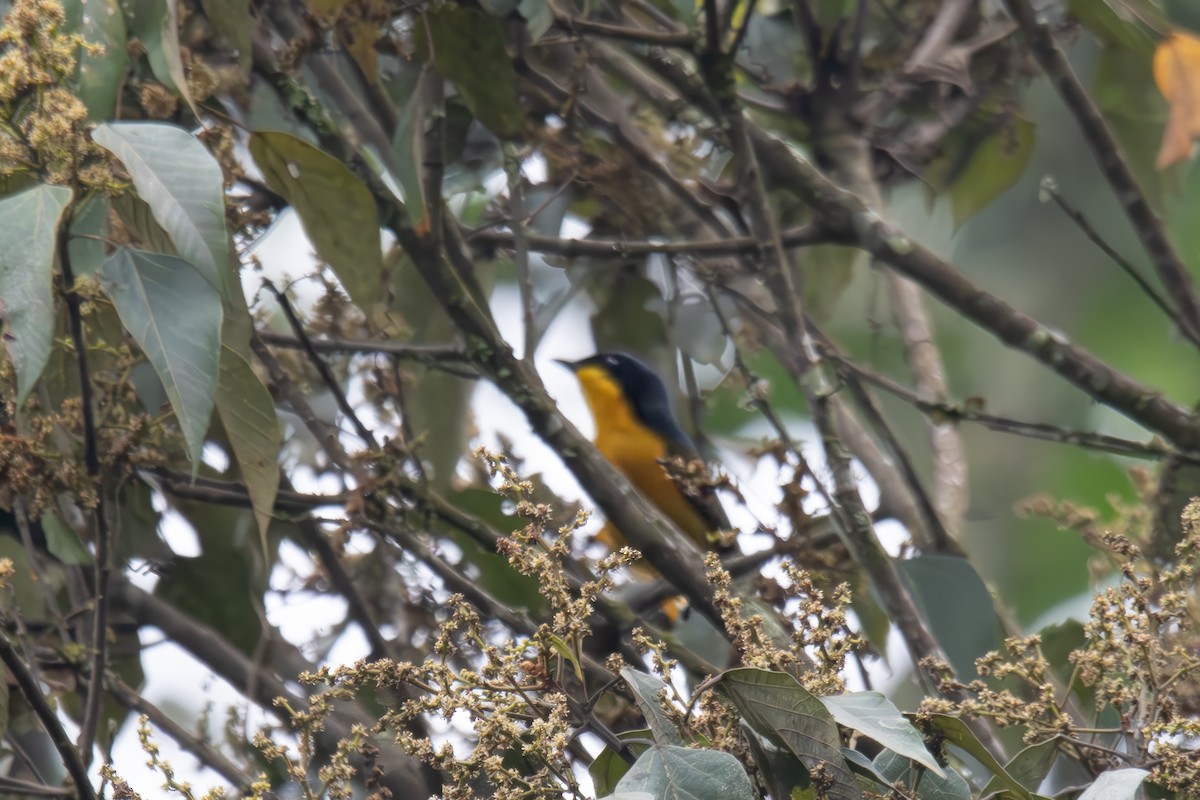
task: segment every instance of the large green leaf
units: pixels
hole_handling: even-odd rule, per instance
[[[922,735],[882,693],[862,691],[840,695],[821,697],[821,701],[839,725],[855,730],[898,754],[921,764],[940,776],[942,771],[936,760],[926,749]]]
[[[656,800],[696,800],[700,798],[719,798],[723,800],[752,800],[755,796],[744,768],[734,756],[717,750],[692,749],[671,745],[656,745],[645,752],[618,783],[614,796],[637,792],[647,792]]]
[[[198,463],[219,382],[220,335],[222,320],[222,306],[220,294],[199,272],[186,262],[176,257],[121,248],[108,259],[100,270],[101,286],[113,302],[123,323],[155,369],[172,404],[194,465]]]
[[[1010,760],[1005,769],[1011,777],[1031,792],[1036,791],[1050,770],[1057,754],[1057,740],[1051,739],[1026,747]],[[1003,783],[998,776],[993,776],[984,788],[983,794],[986,795],[999,791],[1003,788]]]
[[[248,74],[252,56],[252,37],[254,32],[255,22],[250,13],[250,0],[201,0],[201,4],[207,19],[216,31],[227,39],[230,46],[237,51],[238,65],[244,74]]]
[[[928,555],[897,562],[898,569],[917,602],[935,638],[960,676],[976,677],[975,660],[1002,645],[1003,632],[995,613],[991,594],[971,564],[963,558],[939,555]],[[953,598],[953,602],[946,602],[946,598]]]
[[[746,723],[772,743],[786,747],[811,771],[821,763],[834,782],[827,794],[833,800],[859,800],[862,796],[841,752],[841,739],[836,723],[820,699],[803,688],[790,674],[765,670],[744,668],[726,671],[715,686],[735,704]]]
[[[159,82],[180,94],[196,114],[187,85],[178,36],[178,23],[177,0],[119,0],[129,32],[142,43],[152,70]]]
[[[941,734],[945,741],[962,749],[977,760],[994,775],[1002,788],[1007,790],[1020,800],[1032,800],[1033,795],[1001,765],[994,755],[983,745],[960,718],[942,714],[928,714],[929,725],[933,730]]]
[[[247,543],[254,525],[250,511],[240,508],[177,500],[175,506],[199,535],[202,552],[198,557],[178,557],[164,568],[162,578],[155,589],[155,594],[185,613],[221,632],[226,639],[244,653],[251,654],[261,647],[264,633],[260,602],[265,586],[264,570]]]
[[[926,773],[918,773],[909,760],[891,751],[884,751],[874,760],[874,767],[891,784],[902,783],[911,789],[915,788],[917,797],[921,800],[971,800],[972,794],[969,786],[963,778],[952,769],[947,769],[943,772],[939,770],[938,774]]]
[[[217,289],[224,293],[228,256],[228,242],[225,223],[223,179],[220,166],[199,140],[181,128],[157,122],[103,123],[92,132],[92,139],[121,160],[129,172],[138,195],[148,206],[155,220],[169,235],[179,256],[187,261]]]
[[[633,693],[636,702],[643,714],[657,744],[664,745],[683,745],[683,740],[675,725],[666,714],[660,704],[659,696],[668,687],[660,678],[630,667],[623,667],[620,672],[621,677],[626,681]]]
[[[264,543],[271,521],[280,478],[278,456],[282,443],[282,436],[271,395],[244,357],[227,344],[221,347],[220,374],[215,400],[216,407],[232,448],[243,481],[246,485],[260,535]]]
[[[959,225],[989,205],[1017,182],[1030,162],[1034,150],[1036,127],[1028,120],[1017,118],[990,136],[972,153],[970,160],[950,188],[950,197],[955,225]]]
[[[107,257],[107,244],[103,237],[108,231],[108,222],[111,205],[110,200],[102,195],[92,195],[73,209],[70,227],[70,239],[67,244],[73,273],[76,277],[89,276],[96,272]]]
[[[593,761],[588,770],[597,797],[603,797],[614,792],[619,781],[629,770],[631,766],[621,755],[609,747],[605,747]],[[651,732],[647,729],[636,729],[629,731],[623,731],[617,734],[619,740],[641,740],[629,743],[628,748],[636,756],[640,756],[650,746],[647,742],[651,739]]]
[[[776,745],[743,722],[742,731],[763,781],[773,797],[784,798],[793,798],[812,791],[812,782],[807,770],[799,759],[785,747]]]
[[[255,132],[250,137],[249,148],[268,185],[287,199],[298,215],[306,234],[320,258],[330,265],[350,297],[360,308],[367,309],[384,297],[382,254],[377,208],[369,190],[344,164],[312,145],[292,135],[279,132]]]
[[[430,222],[424,182],[426,156],[425,151],[425,120],[430,108],[428,89],[431,81],[440,79],[426,66],[414,74],[403,74],[397,80],[403,87],[404,101],[398,118],[392,145],[399,180],[404,192],[404,200],[410,223],[419,234],[427,235]]]
[[[1102,773],[1094,780],[1090,787],[1079,796],[1078,800],[1136,800],[1139,788],[1149,774],[1146,770],[1135,768],[1112,770]]]
[[[17,378],[17,403],[23,402],[45,366],[50,354],[55,321],[55,312],[52,288],[54,256],[59,223],[73,192],[65,187],[40,184],[0,200],[0,325],[3,329],[4,344],[13,363]]]
[[[101,47],[80,51],[75,83],[77,95],[87,107],[90,121],[109,120],[113,115],[129,62],[126,25],[117,0],[71,0],[63,5],[68,15],[68,25],[88,43]]]
[[[92,560],[91,554],[75,532],[61,518],[58,514],[52,511],[44,511],[41,517],[41,525],[45,536],[47,550],[56,558],[65,564],[74,565],[83,565],[90,564]]]
[[[444,77],[453,82],[470,110],[483,125],[499,137],[516,137],[523,129],[524,115],[518,96],[516,75],[506,47],[506,37],[500,21],[481,9],[448,4],[425,16],[431,43],[419,38],[427,53],[431,49],[437,70]]]

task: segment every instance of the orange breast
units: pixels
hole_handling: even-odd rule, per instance
[[[652,433],[639,425],[640,430],[627,430],[621,429],[598,432],[596,445],[627,479],[680,528],[702,546],[706,546],[709,532],[707,525],[669,476],[658,460],[668,456],[666,449]]]

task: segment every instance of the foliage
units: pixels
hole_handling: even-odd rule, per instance
[[[721,3],[446,0],[401,5],[372,0],[0,0],[0,613],[2,792],[137,798],[155,784],[178,796],[331,797],[982,799],[1200,797],[1199,502],[1200,291],[1195,286],[1200,47],[1195,9],[1174,0]],[[547,358],[586,356],[593,348],[634,352],[666,378],[679,417],[710,460],[663,464],[684,495],[723,500],[739,531],[713,532],[742,553],[702,553],[575,430],[572,388]],[[216,682],[212,693],[181,685],[190,664]],[[168,758],[164,738],[201,767]]]

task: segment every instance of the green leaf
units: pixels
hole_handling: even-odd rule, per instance
[[[138,195],[148,206],[155,220],[170,237],[179,256],[186,260],[220,292],[226,292],[225,276],[227,271],[228,249],[225,221],[223,180],[220,166],[199,140],[181,128],[166,124],[139,122],[101,124],[92,133],[93,140],[121,160],[129,172]]]
[[[838,300],[853,279],[854,268],[860,257],[858,249],[834,245],[819,245],[805,249],[803,259],[799,265],[802,273],[805,299],[805,310],[819,322],[828,321],[833,315]]]
[[[405,97],[397,122],[392,144],[397,170],[397,177],[403,189],[405,206],[410,223],[418,234],[424,236],[429,232],[430,218],[425,190],[425,135],[424,124],[430,111],[429,92],[431,81],[439,78],[426,66],[412,76],[401,76],[400,81],[405,84],[402,90]]]
[[[178,23],[177,0],[119,0],[129,32],[141,42],[145,49],[148,60],[156,78],[166,87],[180,94],[196,116],[200,116],[195,107],[188,90],[178,37]]]
[[[75,532],[55,512],[47,511],[41,515],[41,523],[46,539],[48,551],[56,558],[66,564],[75,565],[86,565],[92,562],[91,554],[81,541]]]
[[[969,786],[963,778],[952,769],[946,769],[942,774],[920,773],[914,768],[909,760],[891,751],[884,751],[874,760],[874,765],[878,771],[891,785],[901,781],[910,788],[915,787],[917,797],[921,800],[971,800],[972,794]]]
[[[250,136],[249,149],[269,186],[287,199],[298,215],[306,234],[320,258],[330,265],[352,300],[363,310],[382,299],[383,283],[382,254],[377,208],[369,190],[344,164],[312,145],[292,135],[278,132],[255,132]]]
[[[217,33],[225,37],[232,48],[237,51],[238,66],[244,75],[248,75],[252,57],[252,37],[255,23],[250,14],[249,0],[200,0],[206,18]]]
[[[958,176],[949,190],[955,225],[959,225],[985,208],[1016,183],[1028,165],[1034,150],[1036,126],[1027,120],[1017,117],[1009,124],[991,135],[974,150],[968,163]]]
[[[621,676],[631,688],[636,702],[653,734],[656,743],[662,745],[682,745],[683,740],[675,725],[667,716],[660,704],[660,695],[668,687],[660,678],[630,667],[623,667],[620,672]]]
[[[265,585],[262,566],[245,545],[254,525],[251,513],[245,509],[186,501],[177,501],[176,506],[196,532],[203,532],[200,542],[203,552],[198,557],[177,557],[163,569],[163,576],[155,589],[154,594],[204,624],[212,627],[243,653],[250,654],[261,648],[264,631],[259,609]]]
[[[938,775],[942,775],[941,768],[934,757],[926,749],[922,735],[882,693],[862,691],[840,695],[821,697],[821,701],[839,725],[855,730],[896,753],[921,764]]]
[[[425,16],[431,41],[419,40],[427,52],[431,49],[437,71],[455,84],[468,108],[481,123],[499,137],[506,138],[516,137],[523,129],[524,115],[518,94],[516,75],[506,48],[506,38],[501,22],[481,9],[448,4]]]
[[[1150,20],[1145,14],[1147,4],[1132,0],[1069,0],[1068,7],[1070,14],[1104,43],[1133,51],[1149,61],[1154,51],[1154,42],[1138,20]],[[1133,6],[1142,6],[1135,12]]]
[[[1011,777],[1031,792],[1035,792],[1051,769],[1058,751],[1057,742],[1053,739],[1026,747],[1010,760],[1005,769]],[[985,796],[991,793],[1000,791],[1003,787],[1000,778],[993,776],[983,790]]]
[[[572,666],[577,679],[582,682],[584,681],[583,671],[578,658],[573,650],[563,638],[555,634],[551,633],[547,635],[547,640],[553,650],[557,653]]]
[[[1003,640],[1003,632],[995,613],[991,594],[973,567],[967,560],[952,556],[929,555],[897,562],[897,567],[918,604],[935,638],[942,648],[958,675],[970,679],[976,677],[975,660],[992,650],[999,649]],[[946,597],[954,597],[954,603],[945,602]]]
[[[107,246],[103,238],[107,231],[111,203],[104,195],[95,194],[88,197],[74,208],[70,225],[71,238],[68,243],[68,252],[70,256],[73,275],[77,277],[89,276],[95,273],[107,257]]]
[[[631,766],[620,754],[606,746],[588,768],[588,775],[592,778],[596,797],[604,797],[614,792],[619,781],[629,770]],[[647,728],[618,732],[617,737],[623,741],[634,740],[649,740],[652,734]],[[640,756],[650,746],[642,742],[628,744],[628,748],[635,756]]]
[[[123,323],[156,371],[170,400],[188,447],[188,452],[194,466],[198,463],[219,383],[220,337],[222,318],[222,300],[216,289],[193,267],[179,258],[122,248],[108,259],[99,271],[102,287],[112,301]]]
[[[520,14],[526,21],[526,26],[530,42],[535,43],[553,26],[555,18],[553,9],[547,0],[520,0],[518,10]]]
[[[802,687],[791,675],[765,670],[744,668],[726,671],[714,686],[736,705],[746,723],[773,744],[784,746],[798,758],[810,772],[821,762],[834,782],[827,794],[834,800],[860,800],[861,794],[841,752],[841,738],[835,721],[820,700]]]
[[[90,44],[102,46],[101,52],[80,50],[75,80],[76,94],[88,109],[88,120],[98,122],[112,118],[129,62],[127,43],[128,36],[118,0],[72,0],[63,6],[68,15],[68,27]]]
[[[812,782],[804,765],[794,754],[784,747],[777,746],[743,722],[741,726],[755,763],[772,797],[785,798],[792,798],[799,792],[811,791]]]
[[[889,786],[889,781],[878,769],[866,755],[857,750],[843,746],[842,751],[843,755],[851,769],[861,778],[866,778],[870,781],[885,787]],[[860,787],[864,782],[860,781]],[[877,787],[872,791],[878,791]]]
[[[1134,768],[1111,770],[1098,775],[1089,788],[1080,795],[1076,800],[1136,800],[1138,789],[1150,773],[1146,770]]]
[[[239,468],[242,480],[246,485],[264,549],[280,480],[278,458],[282,437],[272,397],[246,359],[233,348],[223,344],[221,348],[218,383],[215,404]]]
[[[22,403],[45,367],[50,354],[56,314],[52,289],[54,259],[58,228],[64,211],[72,196],[71,190],[65,187],[40,184],[0,200],[0,326],[3,330],[3,340],[17,375],[17,404]]]
[[[932,714],[928,716],[930,727],[941,734],[947,742],[960,748],[976,759],[998,779],[1002,787],[1012,792],[1021,800],[1032,800],[1033,795],[1003,767],[991,752],[987,750],[960,718],[942,714]]]
[[[730,754],[714,750],[691,749],[672,745],[656,745],[645,752],[617,784],[615,796],[633,792],[647,792],[657,800],[696,800],[700,798],[719,798],[723,800],[751,800],[755,797],[748,777],[740,762]]]

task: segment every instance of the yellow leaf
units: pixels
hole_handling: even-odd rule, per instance
[[[1200,134],[1200,39],[1187,33],[1173,33],[1157,45],[1153,60],[1153,73],[1156,84],[1170,106],[1161,146],[1156,161],[1157,168],[1161,170],[1190,157],[1192,138]]]

